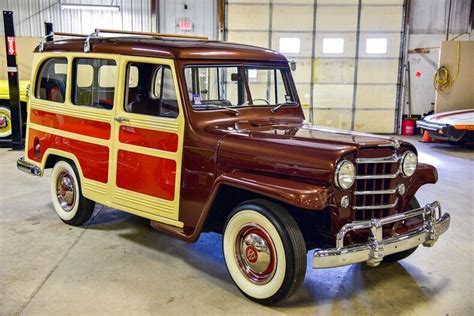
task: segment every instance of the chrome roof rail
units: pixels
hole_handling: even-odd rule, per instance
[[[208,40],[208,37],[206,36],[189,35],[179,34],[158,33],[154,32],[142,32],[130,31],[122,30],[104,29],[96,28],[94,33],[98,34],[101,33],[119,34],[132,35],[150,36],[152,37],[173,38],[184,38],[191,39],[204,40]]]

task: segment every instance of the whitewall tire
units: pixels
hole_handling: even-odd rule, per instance
[[[78,226],[89,220],[93,212],[95,203],[82,195],[78,173],[76,168],[72,162],[60,160],[54,166],[51,176],[51,197],[54,208],[57,214],[62,221],[68,224]]]
[[[264,200],[258,199],[245,202],[236,207],[228,217],[223,234],[223,251],[227,268],[234,282],[241,292],[250,299],[262,304],[268,305],[275,304],[291,296],[304,280],[306,269],[306,246],[300,230],[293,218],[284,208],[277,204]]]

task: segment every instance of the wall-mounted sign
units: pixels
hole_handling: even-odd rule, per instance
[[[8,36],[7,39],[7,54],[11,56],[17,55],[16,54],[16,38],[13,36]]]
[[[193,29],[193,24],[190,20],[186,19],[183,19],[179,21],[177,26],[180,31],[192,31]]]

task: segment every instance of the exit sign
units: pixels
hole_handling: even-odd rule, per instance
[[[182,19],[184,20],[179,21],[178,25],[178,29],[182,31],[192,31],[193,29],[193,24],[190,20],[186,19]]]

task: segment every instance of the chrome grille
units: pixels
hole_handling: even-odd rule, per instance
[[[356,158],[357,174],[354,195],[353,220],[365,220],[373,218],[381,218],[391,215],[391,211],[395,208],[398,202],[396,177],[397,178],[399,174],[399,156],[395,154],[390,156],[375,158]]]

